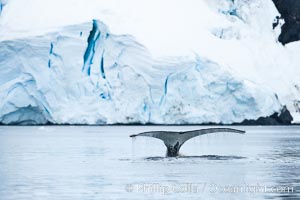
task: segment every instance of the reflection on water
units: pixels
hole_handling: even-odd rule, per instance
[[[70,199],[74,200],[93,199],[222,199],[300,199],[300,127],[236,127],[247,131],[246,135],[226,134],[219,134],[205,135],[191,140],[184,144],[180,152],[182,156],[171,158],[165,158],[165,146],[161,141],[150,138],[140,138],[133,141],[129,135],[145,131],[156,130],[183,131],[196,129],[202,127],[174,126],[144,126],[66,127],[47,126],[43,127],[7,127],[1,126],[0,133],[0,200],[33,199],[51,200],[56,199]],[[282,189],[294,189],[288,192]]]
[[[236,156],[228,156],[210,155],[203,155],[201,156],[181,156],[169,158],[167,157],[149,157],[145,158],[146,160],[159,161],[166,161],[171,160],[186,159],[193,160],[197,159],[214,160],[218,161],[219,160],[229,160],[242,159],[246,159],[246,157]]]

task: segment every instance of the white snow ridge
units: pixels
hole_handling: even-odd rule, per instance
[[[250,119],[269,116],[287,106],[296,123],[299,116],[300,89],[298,58],[299,46],[298,42],[283,47],[276,39],[280,30],[272,30],[272,23],[278,13],[271,0],[241,0],[234,1],[225,0],[195,1],[165,0],[164,4],[157,1],[145,1],[145,5],[136,0],[126,0],[119,4],[114,0],[110,2],[89,0],[95,11],[85,10],[79,5],[85,4],[80,0],[71,0],[79,6],[72,9],[88,13],[78,20],[74,15],[67,16],[61,21],[55,19],[47,24],[42,23],[44,17],[45,22],[51,17],[46,13],[37,20],[27,17],[22,18],[22,1],[18,0],[7,1],[0,18],[0,122],[4,124],[43,124],[47,123],[64,124],[91,124],[144,123],[167,124],[238,123]],[[41,3],[36,0],[25,1],[33,13],[41,10]],[[133,11],[130,6],[125,6],[125,2],[136,7],[137,11]],[[149,8],[157,8],[157,12],[149,12]],[[89,20],[91,12],[96,19]],[[25,13],[30,16],[30,10]],[[82,23],[82,19],[89,21]]]

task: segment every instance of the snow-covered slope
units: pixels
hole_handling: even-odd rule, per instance
[[[21,9],[17,19],[15,14],[24,2],[16,0],[11,0],[7,4],[0,20],[0,122],[5,124],[14,123],[42,123],[101,124],[124,123],[164,123],[171,124],[194,123],[232,123],[271,115],[286,106],[296,120],[299,116],[297,102],[300,98],[297,63],[297,51],[300,47],[297,43],[284,47],[276,39],[281,30],[272,30],[272,23],[278,13],[271,1],[260,0],[216,1],[172,1],[166,0],[163,4],[158,1],[146,1],[142,4],[135,0],[128,0],[120,2],[114,0],[107,4],[102,1],[91,1],[94,11],[89,10],[90,15],[99,19],[80,24],[81,20],[88,20],[91,16],[80,13],[80,20],[74,16],[58,19],[59,14],[55,15],[51,22],[43,24],[39,20],[50,20],[50,16],[45,13],[38,19],[33,18],[35,12],[41,12],[41,2],[32,0],[26,2],[33,13],[23,19]],[[149,10],[159,5],[155,16]],[[72,0],[83,10],[81,1]],[[137,6],[133,12],[127,4]],[[49,11],[53,1],[47,1]],[[163,15],[167,9],[170,15]],[[128,16],[125,22],[124,16]]]

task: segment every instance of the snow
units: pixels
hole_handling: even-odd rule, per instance
[[[298,58],[297,53],[300,47],[297,42],[284,47],[276,40],[281,30],[272,28],[272,23],[278,13],[271,0],[241,0],[233,2],[228,0],[220,1],[215,0],[205,1],[188,0],[184,2],[179,0],[147,1],[128,0],[124,1],[82,1],[78,0],[64,1],[28,0],[30,1],[11,0],[6,3],[0,18],[0,121],[4,123],[44,123],[48,121],[56,123],[103,124],[120,123],[205,123],[209,122],[222,123],[240,122],[246,119],[256,119],[261,116],[267,116],[279,111],[285,104],[296,119],[300,119],[295,102],[300,100]]]

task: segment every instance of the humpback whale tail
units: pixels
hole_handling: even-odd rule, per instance
[[[156,138],[162,140],[167,148],[167,156],[170,157],[174,157],[178,156],[179,151],[182,145],[187,141],[192,138],[202,135],[211,133],[224,132],[229,132],[243,134],[246,132],[244,131],[235,129],[227,128],[211,128],[207,129],[195,130],[191,131],[181,132],[161,131],[157,131],[145,132],[135,135],[130,135],[130,137],[132,137],[143,136]]]

